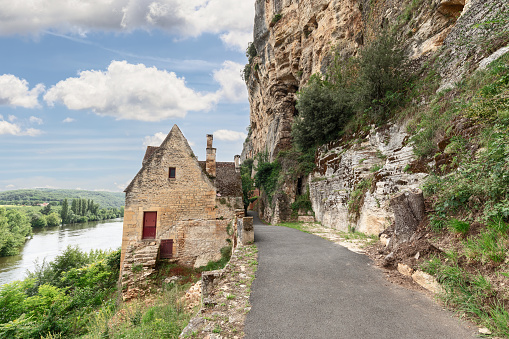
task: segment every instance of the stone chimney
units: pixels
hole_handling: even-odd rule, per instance
[[[240,155],[235,155],[234,157],[235,167],[235,171],[238,172],[240,171]]]
[[[207,138],[206,159],[206,171],[208,175],[212,177],[216,177],[216,149],[212,147],[213,138],[213,134],[207,134]]]

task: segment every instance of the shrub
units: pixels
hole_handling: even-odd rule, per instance
[[[309,189],[308,189],[305,195],[303,195],[297,196],[295,202],[291,204],[292,213],[292,217],[295,218],[298,216],[299,211],[301,211],[301,210],[305,212],[310,211],[312,211],[312,206],[309,195]]]
[[[277,15],[276,13],[272,19],[271,24],[273,25],[279,21],[282,17],[282,15],[278,13]]]
[[[251,63],[250,65],[249,63],[245,65],[243,70],[241,74],[242,79],[246,82],[247,82],[251,73]]]
[[[248,59],[250,64],[252,63],[252,59],[257,56],[257,52],[256,48],[252,42],[249,42],[246,51],[246,56]]]
[[[358,60],[359,76],[356,86],[357,90],[354,97],[355,105],[363,111],[367,111],[371,118],[376,121],[383,121],[388,118],[389,110],[394,107],[401,99],[401,92],[405,85],[406,77],[403,72],[403,68],[405,59],[403,49],[397,45],[397,41],[393,35],[383,31],[373,42],[365,46],[360,52],[360,56]]]
[[[269,198],[269,202],[272,202],[272,197],[277,187],[279,177],[280,169],[280,163],[276,160],[272,162],[268,162],[260,161],[257,166],[256,170],[255,179],[255,183],[257,187],[262,188]]]
[[[337,138],[351,115],[352,111],[346,92],[334,83],[323,79],[318,75],[313,75],[306,86],[298,94],[298,98],[296,106],[298,114],[292,127],[292,136],[295,143],[300,150],[307,150]]]

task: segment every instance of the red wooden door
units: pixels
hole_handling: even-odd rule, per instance
[[[168,259],[172,258],[173,240],[174,239],[164,239],[166,240],[161,240],[160,249],[160,258],[163,259]]]
[[[157,212],[144,212],[143,231],[143,239],[155,239],[156,235],[156,228]]]

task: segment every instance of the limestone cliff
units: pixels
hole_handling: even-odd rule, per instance
[[[506,0],[311,0],[255,0],[254,42],[257,54],[251,61],[249,73],[246,80],[251,108],[249,137],[244,146],[242,159],[251,158],[259,152],[268,152],[271,161],[280,151],[291,147],[291,125],[296,114],[295,105],[296,93],[314,73],[324,73],[334,53],[344,57],[355,56],[361,48],[386,28],[395,31],[412,62],[412,67],[417,69],[430,59],[437,60],[442,89],[450,87],[465,75],[475,70],[482,61],[509,43],[508,4]],[[391,211],[385,206],[388,194],[408,186],[419,186],[425,173],[410,174],[403,171],[414,159],[405,129],[401,124],[394,124],[383,131],[373,129],[358,147],[347,147],[343,145],[325,146],[318,152],[316,172],[309,178],[311,198],[317,219],[328,226],[343,228],[348,224],[371,233],[380,232],[391,218]],[[361,210],[355,216],[348,212],[347,201],[358,183],[375,165],[380,167],[376,182],[365,194]],[[284,187],[290,202],[294,199],[296,188]]]

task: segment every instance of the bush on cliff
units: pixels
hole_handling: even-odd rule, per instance
[[[306,87],[299,92],[298,99],[296,107],[299,113],[292,127],[292,138],[300,150],[307,150],[337,138],[353,112],[349,101],[349,97],[340,84],[324,79],[320,75],[314,74],[310,79]]]
[[[381,34],[378,38],[361,50],[359,57],[348,60],[336,55],[324,75],[316,74],[312,75],[306,86],[300,90],[296,106],[298,115],[292,127],[292,135],[295,145],[302,150],[307,150],[336,139],[344,133],[345,128],[351,119],[354,128],[369,126],[371,123],[384,124],[389,117],[390,111],[402,102],[402,94],[407,84],[408,77],[404,71],[405,59],[403,50],[397,46],[397,40],[391,34]]]
[[[387,33],[383,33],[371,43],[360,50],[360,55],[357,60],[358,68],[358,78],[354,85],[356,87],[353,104],[356,111],[366,112],[373,121],[378,123],[385,122],[389,115],[391,109],[398,105],[401,100],[402,92],[406,85],[407,77],[404,72],[405,58],[403,49],[397,45],[397,41],[393,35]]]

